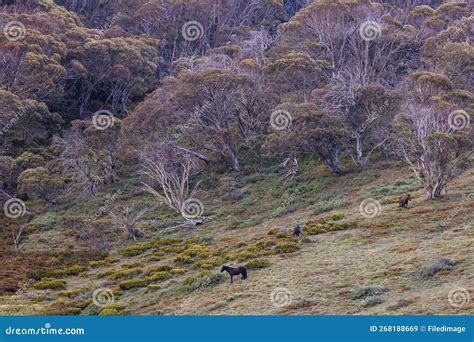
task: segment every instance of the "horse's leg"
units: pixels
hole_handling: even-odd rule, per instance
[[[233,275],[231,275],[231,283],[233,283]]]

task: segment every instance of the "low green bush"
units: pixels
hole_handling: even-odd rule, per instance
[[[268,260],[264,259],[255,259],[246,263],[245,266],[246,268],[251,270],[254,269],[259,269],[264,268],[270,266],[270,262]]]
[[[295,243],[280,243],[275,246],[275,250],[278,254],[282,254],[291,253],[296,251],[300,249],[300,247]]]
[[[171,278],[172,276],[172,274],[168,272],[163,271],[161,272],[155,272],[146,277],[145,280],[148,282],[159,281],[163,281]]]
[[[142,243],[137,243],[128,247],[127,247],[121,252],[125,256],[135,256],[139,255],[152,248],[153,248],[153,244],[149,242],[146,242]]]
[[[119,285],[120,289],[125,290],[129,290],[129,289],[145,287],[147,286],[147,281],[146,281],[143,279],[132,279],[130,280],[126,280],[119,283]]]
[[[44,279],[34,284],[35,289],[64,289],[67,283],[65,280],[59,279],[54,279],[48,278],[50,279]]]

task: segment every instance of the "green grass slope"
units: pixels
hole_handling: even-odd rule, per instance
[[[379,162],[364,170],[336,176],[323,166],[309,160],[301,162],[301,172],[293,179],[282,181],[279,170],[271,167],[244,171],[238,176],[211,174],[201,186],[197,196],[204,205],[204,214],[211,217],[209,221],[193,228],[165,229],[180,222],[173,212],[161,207],[148,213],[138,226],[146,235],[137,242],[127,240],[123,232],[112,226],[108,215],[94,215],[116,193],[116,202],[145,203],[153,200],[132,182],[123,182],[86,202],[80,200],[62,205],[38,215],[26,234],[19,252],[5,247],[2,254],[6,262],[2,276],[22,284],[16,294],[6,290],[0,298],[0,314],[70,314],[216,315],[310,315],[459,314],[474,313],[472,304],[457,305],[451,298],[454,292],[473,297],[474,273],[473,199],[465,196],[474,192],[474,170],[469,170],[450,185],[448,196],[436,201],[427,200],[413,175],[405,168],[395,163]],[[110,254],[92,251],[80,235],[80,222],[91,217],[110,247]],[[223,264],[248,266],[250,276],[244,281],[237,277],[231,285],[228,276],[219,272]],[[399,196],[410,192],[414,199],[407,209],[399,209],[397,200]],[[370,207],[360,207],[369,200],[381,203],[374,217],[370,217]],[[293,239],[289,229],[296,224],[303,225],[303,236]],[[26,203],[33,208],[40,204]],[[9,242],[3,236],[3,246]]]

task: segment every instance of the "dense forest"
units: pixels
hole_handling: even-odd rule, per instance
[[[271,273],[275,264],[293,274],[288,288],[294,304],[270,306],[285,313],[345,313],[379,309],[382,299],[374,295],[420,289],[409,284],[415,268],[422,267],[420,279],[430,279],[423,292],[445,284],[436,272],[454,270],[456,280],[472,272],[473,262],[464,258],[472,248],[472,207],[473,197],[474,93],[473,6],[469,1],[415,0],[0,0],[0,180],[1,224],[0,253],[4,267],[0,272],[0,312],[87,314],[153,313],[164,314],[196,313],[189,301],[205,301],[207,313],[276,313],[235,304],[251,292],[242,286],[230,299],[209,304],[197,291],[226,293],[219,268],[224,264],[247,265],[247,269]],[[383,232],[407,237],[400,227],[426,227],[396,249],[397,255],[410,254],[420,264],[384,277],[365,266],[357,281],[352,279],[342,256],[369,242],[375,249]],[[292,257],[302,262],[335,260],[323,277],[334,272],[350,277],[325,286],[333,290],[348,287],[339,294],[348,302],[328,311],[314,309],[330,305],[309,296],[298,281]],[[451,246],[420,247],[420,241],[444,234],[455,221],[465,229],[454,237]],[[388,307],[408,307],[419,298],[414,294],[410,299],[399,298]],[[398,208],[398,197],[412,193],[408,211]],[[302,225],[302,237],[293,237],[289,228]],[[431,309],[423,306],[409,312],[430,313]],[[433,309],[445,313],[458,305]],[[381,256],[387,263],[393,256]],[[96,305],[105,297],[106,305]]]

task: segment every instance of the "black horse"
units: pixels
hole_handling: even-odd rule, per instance
[[[297,225],[297,226],[293,228],[292,236],[293,235],[295,237],[299,237],[301,234],[301,229],[300,225]]]
[[[231,283],[233,283],[233,276],[241,274],[242,276],[241,280],[242,279],[247,279],[247,270],[246,268],[242,266],[235,268],[228,266],[223,265],[221,269],[221,272],[226,271],[228,272],[231,278]]]

